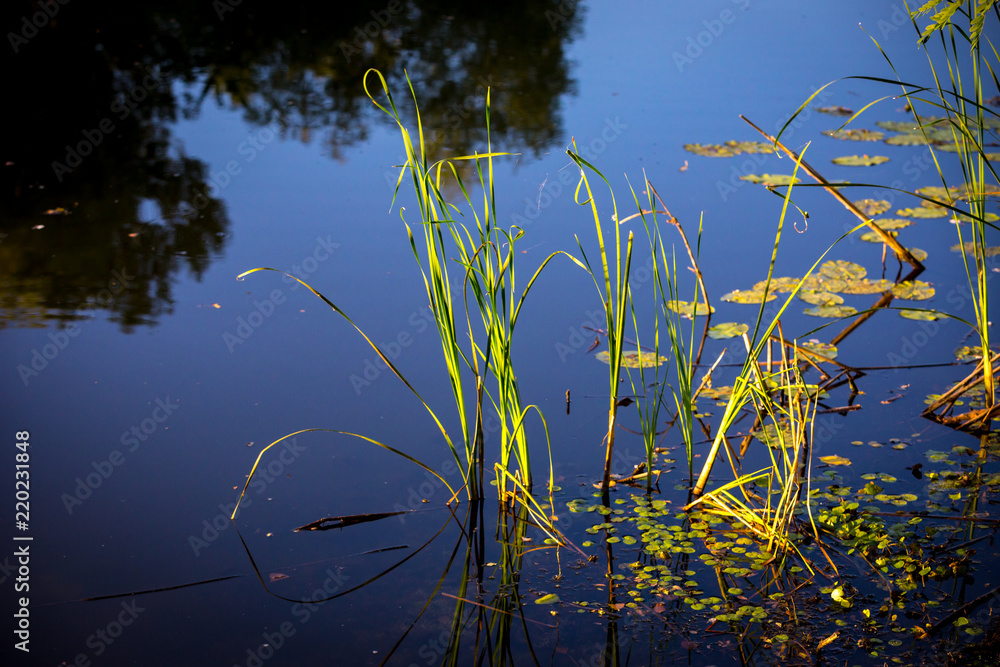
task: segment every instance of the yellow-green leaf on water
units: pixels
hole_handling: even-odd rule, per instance
[[[853,464],[849,459],[842,457],[838,455],[831,455],[819,457],[822,462],[828,465],[841,466],[847,466]]]
[[[757,291],[762,291],[767,284],[769,292],[786,293],[793,291],[800,281],[800,278],[788,277],[779,277],[777,278],[772,278],[769,284],[765,281],[760,281],[753,286],[752,290]]]
[[[658,357],[654,352],[642,351],[627,351],[622,353],[622,366],[629,368],[653,368],[667,362],[669,359],[663,356]],[[608,351],[604,350],[595,355],[598,360],[604,363],[610,363],[610,355]]]
[[[887,218],[883,219],[878,219],[874,221],[878,226],[884,230],[892,230],[899,229],[912,225],[911,221],[901,218]]]
[[[921,206],[914,208],[906,208],[897,210],[895,214],[899,216],[914,218],[936,218],[947,217],[950,212],[946,209],[938,207]]]
[[[775,152],[774,145],[768,142],[748,141],[735,141],[731,140],[721,144],[710,144],[706,145],[696,144],[684,144],[684,149],[695,154],[708,157],[731,157],[739,154],[748,153],[770,153]]]
[[[845,260],[832,260],[822,263],[818,270],[821,275],[828,278],[847,281],[861,279],[867,275],[867,270],[859,264]]]
[[[838,139],[844,140],[865,141],[876,141],[880,140],[884,137],[884,133],[878,131],[874,131],[866,129],[842,129],[838,130],[831,130],[823,131],[822,134]]]
[[[868,231],[860,235],[860,240],[871,243],[884,243],[883,239],[876,231]],[[898,231],[890,230],[885,232],[894,238],[898,236]]]
[[[962,244],[957,244],[949,248],[953,251],[959,251],[964,248],[965,252],[970,254],[975,252],[975,242],[969,241]],[[985,247],[984,255],[987,257],[991,257],[1000,255],[1000,246],[993,246],[991,247]]]
[[[955,350],[956,359],[961,362],[967,362],[982,359],[983,355],[982,348],[981,346],[963,346]]]
[[[837,116],[850,116],[855,113],[850,109],[842,106],[824,106],[822,107],[816,107],[815,110],[819,112]]]
[[[884,142],[890,145],[903,146],[923,145],[927,143],[923,136],[918,133],[904,133],[887,138]]]
[[[975,219],[971,215],[963,214],[956,214],[952,211],[952,220],[958,220],[964,222],[971,222]],[[986,222],[995,222],[1000,219],[998,215],[987,211],[982,217]]]
[[[867,279],[860,280],[848,281],[841,293],[854,294],[872,294],[883,293],[891,289],[894,283],[885,279],[870,281]]]
[[[872,166],[885,163],[889,161],[889,157],[877,155],[872,156],[864,155],[858,155],[844,156],[833,158],[832,163],[843,166]]]
[[[723,301],[744,304],[760,304],[764,298],[764,294],[763,290],[750,289],[752,290],[735,290],[720,297]],[[768,302],[775,300],[777,296],[775,291],[769,291],[766,300]]]
[[[805,314],[817,317],[830,318],[841,318],[850,316],[857,313],[856,307],[839,305],[837,306],[816,306],[803,310]]]
[[[916,260],[922,262],[927,259],[928,253],[922,249],[914,247],[915,248],[906,248]]]
[[[886,200],[877,200],[869,198],[865,198],[853,202],[858,209],[867,216],[872,217],[889,210],[892,204]]]
[[[753,174],[749,174],[739,177],[743,180],[770,186],[784,186],[789,185],[792,181],[792,176],[788,174],[765,174],[761,175]],[[796,184],[802,180],[797,178],[795,180]]]
[[[815,340],[811,340],[805,342],[797,343],[798,347],[827,358],[828,359],[836,359],[838,352],[837,346],[831,344],[825,343]]]
[[[550,593],[539,598],[535,600],[535,604],[546,604],[544,605],[560,603],[560,599],[558,595],[553,593]]]
[[[709,328],[708,333],[709,337],[716,339],[725,339],[739,336],[748,331],[748,324],[732,322],[728,322],[716,325]]]
[[[901,317],[912,320],[925,321],[933,321],[939,319],[938,315],[935,311],[908,309],[900,309],[899,313]]]
[[[844,300],[839,295],[830,292],[811,289],[802,289],[797,294],[798,298],[812,305],[831,306],[842,304]]]
[[[896,298],[910,300],[924,300],[932,298],[936,292],[930,284],[918,280],[916,281],[904,281],[893,286],[892,291]]]
[[[667,301],[667,307],[671,310],[680,314],[684,317],[690,318],[692,311],[694,311],[696,316],[702,316],[708,313],[715,313],[714,307],[710,307],[703,303],[699,303],[696,305],[692,302],[677,300]]]

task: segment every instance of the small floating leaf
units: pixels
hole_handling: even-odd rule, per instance
[[[724,301],[745,304],[760,304],[764,298],[764,294],[762,290],[735,290],[720,297]],[[769,291],[767,295],[766,301],[769,302],[777,298],[776,291]]]
[[[859,155],[844,156],[833,158],[832,163],[843,166],[872,166],[882,164],[887,162],[891,159],[886,156],[875,155],[870,157],[867,154],[859,156]]]
[[[875,223],[884,230],[894,230],[903,228],[911,225],[913,223],[908,220],[900,218],[887,218],[875,220]]]
[[[847,466],[853,464],[849,459],[842,457],[838,455],[831,455],[829,456],[825,456],[819,457],[822,462],[829,465],[842,466]]]
[[[630,351],[622,353],[622,366],[629,368],[653,368],[667,362],[669,358],[662,356],[657,356],[654,352],[638,351]],[[610,354],[606,350],[595,355],[595,358],[604,363],[610,363]]]
[[[844,300],[837,294],[829,292],[810,289],[803,289],[798,292],[798,298],[812,305],[831,306],[842,304]]]
[[[535,604],[546,604],[544,605],[560,603],[560,599],[558,595],[553,593],[550,593],[539,598],[535,600]]]
[[[846,286],[841,292],[849,294],[873,294],[882,293],[891,289],[894,283],[890,281],[883,279],[875,281],[870,281],[867,279],[860,280],[848,281]]]
[[[714,307],[710,307],[703,303],[699,303],[696,305],[692,302],[677,300],[667,301],[667,306],[671,311],[679,313],[684,317],[689,318],[693,310],[696,316],[702,316],[708,313],[715,313]]]
[[[957,244],[949,248],[953,251],[959,251],[963,249],[967,253],[975,253],[975,242],[970,241],[963,244]],[[1000,255],[1000,246],[993,246],[991,247],[986,247],[984,254],[987,257],[991,257]]]
[[[856,307],[839,305],[837,306],[816,306],[804,310],[805,314],[818,317],[829,318],[839,318],[851,316],[857,313]]]
[[[716,339],[725,339],[739,336],[748,331],[748,324],[732,322],[728,322],[716,325],[709,328],[708,333],[709,337]]]
[[[956,359],[961,362],[965,362],[974,361],[983,357],[982,346],[963,346],[955,350]]]
[[[778,175],[768,174],[760,175],[754,174],[750,174],[739,177],[743,180],[768,186],[786,186],[792,183],[792,176],[785,174],[776,174]],[[793,182],[798,183],[801,179],[796,178]]]
[[[871,231],[861,234],[860,240],[871,243],[884,243],[883,238],[876,232]],[[898,236],[898,232],[891,230],[886,232],[894,238]]]
[[[947,217],[948,213],[947,209],[937,207],[921,206],[914,208],[906,208],[897,210],[896,215],[905,217],[918,218],[936,218]]]
[[[905,281],[893,286],[892,291],[896,298],[910,300],[924,300],[929,299],[934,296],[935,292],[934,288],[927,283],[918,280],[916,281]]]
[[[822,107],[815,107],[816,111],[832,115],[841,116],[850,116],[854,113],[851,109],[841,106],[824,106]]]
[[[834,279],[845,280],[855,280],[864,278],[867,274],[867,270],[863,267],[855,263],[845,260],[832,260],[823,263],[819,268],[819,273],[823,276]]]
[[[884,137],[884,133],[882,132],[865,129],[842,129],[840,130],[831,130],[823,131],[822,134],[838,139],[844,140],[865,141],[876,141],[880,140]]]
[[[820,342],[815,340],[807,341],[806,342],[798,343],[798,347],[830,359],[835,359],[838,353],[838,348],[834,345]]]
[[[907,309],[901,309],[899,313],[901,317],[912,320],[925,321],[933,321],[939,319],[938,314],[934,311]]]
[[[877,200],[868,198],[857,200],[852,203],[864,214],[873,217],[887,211],[891,208],[891,203],[886,200]]]

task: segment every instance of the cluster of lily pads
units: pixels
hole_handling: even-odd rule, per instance
[[[1000,474],[984,474],[977,451],[958,445],[949,453],[927,452],[927,465],[942,464],[949,468],[924,471],[927,499],[913,511],[895,514],[900,508],[918,503],[918,493],[887,491],[900,480],[886,472],[861,474],[856,481],[848,477],[850,461],[837,455],[821,459],[829,467],[816,476],[807,501],[824,546],[816,545],[805,509],[800,512],[798,530],[789,536],[810,563],[767,548],[734,521],[710,512],[675,508],[669,500],[635,494],[604,506],[595,492],[592,499],[578,498],[566,503],[572,514],[593,514],[597,520],[585,532],[596,537],[582,542],[583,549],[613,550],[618,565],[607,574],[607,598],[563,602],[578,613],[594,613],[634,622],[635,629],[644,621],[664,622],[668,628],[682,626],[684,635],[749,637],[776,661],[788,658],[786,642],[800,659],[822,651],[845,659],[862,655],[899,664],[919,664],[920,638],[963,602],[956,589],[939,585],[949,579],[961,584],[980,563],[976,546],[968,541],[969,530],[995,527],[978,523],[969,504],[1000,489]],[[948,622],[953,631],[970,638],[983,632],[982,626],[964,615]],[[832,555],[839,571],[813,575],[825,555]],[[854,581],[853,569],[880,582],[874,587]],[[928,511],[966,519],[962,521],[936,520]],[[988,457],[1000,452],[998,443]]]
[[[858,313],[857,309],[844,303],[843,294],[855,295],[892,293],[895,298],[906,300],[926,300],[934,296],[934,287],[927,283],[919,280],[896,283],[883,279],[871,280],[867,278],[867,270],[858,264],[844,260],[831,260],[822,264],[817,271],[804,279],[784,277],[759,282],[747,290],[735,290],[722,296],[723,301],[744,304],[758,304],[776,299],[778,293],[790,293],[801,282],[801,286],[797,294],[798,298],[813,306],[804,310],[805,314],[818,317],[833,318],[847,317]],[[914,319],[933,319],[933,314],[922,310],[903,309],[899,311],[902,316]]]

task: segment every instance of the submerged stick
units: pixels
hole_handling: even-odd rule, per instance
[[[883,242],[894,250],[897,256],[904,260],[916,269],[922,269],[923,265],[904,247],[892,236],[880,227],[870,218],[863,213],[834,186],[797,154],[757,126],[744,116],[740,114],[741,118],[776,146],[784,151],[792,159],[799,163],[802,169],[834,196],[838,201],[876,233]]]

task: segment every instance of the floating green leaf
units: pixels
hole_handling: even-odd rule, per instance
[[[535,600],[535,604],[539,604],[546,605],[559,603],[560,599],[558,595],[553,593],[549,593]]]
[[[831,292],[809,289],[802,289],[797,293],[798,298],[812,305],[829,306],[835,306],[843,303],[843,298],[836,294]]]
[[[860,240],[871,243],[884,243],[883,238],[876,232],[870,231],[864,233],[860,236]],[[895,238],[899,235],[897,231],[890,230],[886,233]]]
[[[882,164],[890,161],[890,157],[877,155],[872,156],[866,155],[856,155],[836,157],[832,159],[832,163],[842,166],[872,166]]]
[[[628,352],[622,353],[622,365],[627,368],[652,368],[661,365],[669,360],[667,357],[659,356],[652,352],[642,351]],[[596,358],[603,363],[609,363],[610,356],[607,350],[597,353]]]
[[[906,248],[914,258],[921,262],[927,259],[927,252],[919,248]]]
[[[907,217],[925,219],[946,217],[948,214],[948,210],[940,207],[921,206],[914,208],[906,208],[897,210],[896,215]]]
[[[793,291],[800,281],[800,278],[786,277],[778,277],[771,280],[768,288],[769,292],[782,293],[787,293]],[[760,281],[754,285],[752,289],[763,291],[767,281]]]
[[[819,457],[822,462],[828,465],[841,466],[848,466],[853,463],[848,459],[837,455],[830,455],[828,456],[823,456]]]
[[[871,217],[887,211],[891,208],[891,203],[886,200],[877,200],[868,198],[857,200],[852,203],[863,213]]]
[[[696,316],[702,316],[715,312],[714,307],[710,307],[704,303],[699,303],[696,305],[692,302],[677,300],[667,301],[667,307],[672,311],[680,314],[684,317],[690,318],[693,310]]]
[[[696,144],[684,144],[684,149],[695,154],[708,157],[730,157],[741,154],[748,153],[771,153],[776,152],[772,144],[767,142],[749,141],[734,141],[730,140],[722,144],[710,144],[706,145]]]
[[[865,141],[878,141],[884,137],[884,133],[878,131],[874,131],[866,129],[842,129],[840,130],[831,130],[823,131],[822,134],[838,139],[844,140]]]
[[[867,274],[866,269],[858,264],[844,260],[832,260],[823,263],[819,268],[819,273],[824,277],[846,281],[860,279],[864,278]]]
[[[764,294],[762,290],[735,290],[720,297],[723,301],[744,304],[760,304],[764,298]],[[777,298],[776,293],[772,291],[767,294],[766,301],[769,302]]]
[[[707,334],[714,339],[725,339],[739,336],[748,331],[748,325],[743,323],[727,322],[710,327]]]
[[[933,321],[939,319],[938,315],[935,311],[904,309],[900,309],[899,313],[901,317],[912,320],[925,321]]]
[[[883,293],[891,289],[894,283],[884,279],[873,281],[867,279],[849,281],[841,293],[854,294],[872,294]]]
[[[904,228],[909,226],[913,223],[908,220],[900,218],[887,218],[883,219],[879,219],[874,221],[882,230],[895,230]]]
[[[824,106],[815,108],[817,112],[838,116],[850,116],[854,113],[851,109],[841,106]]]
[[[838,348],[834,345],[814,340],[798,343],[797,342],[798,347],[830,359],[836,359],[838,352]]]
[[[807,315],[826,318],[839,318],[851,316],[857,313],[856,308],[849,306],[838,305],[832,306],[824,306],[820,305],[809,308],[803,311]]]
[[[967,253],[975,253],[975,242],[969,241],[962,244],[957,244],[949,248],[953,251],[959,251],[963,249]],[[985,257],[992,257],[1000,255],[1000,246],[993,246],[991,247],[986,247],[984,253]]]
[[[955,350],[956,359],[961,362],[968,362],[982,359],[983,355],[983,350],[981,346],[963,346]]]
[[[932,298],[936,292],[930,284],[918,280],[916,281],[904,281],[893,286],[892,291],[896,298],[910,300],[924,300]]]
[[[792,176],[785,174],[765,174],[761,175],[753,174],[741,176],[741,180],[762,184],[766,186],[786,186],[792,183]],[[797,178],[793,180],[796,184],[801,180]]]

